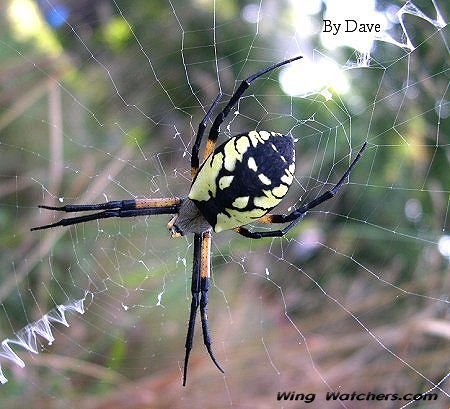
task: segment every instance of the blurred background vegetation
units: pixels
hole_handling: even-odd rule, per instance
[[[68,315],[70,327],[54,326],[55,345],[41,344],[39,356],[16,350],[27,365],[24,370],[0,358],[8,383],[1,387],[1,408],[179,408],[197,405],[206,408],[233,407],[287,407],[275,399],[279,390],[321,394],[327,390],[420,393],[431,389],[439,394],[439,402],[411,407],[447,407],[443,393],[432,387],[449,373],[449,203],[450,177],[447,28],[440,29],[421,18],[405,16],[407,31],[417,48],[411,53],[389,44],[376,43],[370,67],[346,71],[349,91],[340,93],[329,84],[331,102],[319,93],[290,98],[281,88],[278,73],[256,82],[222,130],[228,135],[249,129],[272,129],[297,135],[298,178],[282,210],[317,196],[343,173],[352,153],[367,139],[370,146],[340,196],[311,214],[285,239],[251,241],[226,233],[214,237],[213,258],[214,285],[210,296],[209,317],[217,356],[227,370],[223,378],[204,352],[198,330],[186,389],[181,387],[181,372],[189,298],[192,239],[171,240],[166,229],[167,218],[109,221],[31,234],[28,228],[50,222],[54,216],[36,209],[36,204],[83,203],[148,196],[185,195],[190,177],[189,153],[199,120],[220,89],[229,97],[242,79],[269,64],[300,53],[308,61],[326,52],[318,32],[328,4],[317,1],[318,10],[307,15],[315,35],[305,36],[297,25],[295,1],[192,1],[7,1],[0,16],[0,257],[1,340],[9,337],[59,304],[87,295],[85,315]],[[333,50],[333,58],[343,64],[357,60],[351,46]],[[360,402],[356,407],[398,408],[390,402]],[[427,16],[436,16],[432,1],[416,3]],[[395,2],[377,1],[378,10],[399,9]],[[316,402],[309,407],[339,407]],[[449,392],[448,379],[438,386]]]

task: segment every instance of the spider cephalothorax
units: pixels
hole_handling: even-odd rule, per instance
[[[189,358],[192,347],[196,315],[199,307],[205,345],[211,358],[218,368],[223,372],[212,351],[206,311],[207,307],[210,272],[210,252],[212,231],[219,232],[232,229],[243,236],[255,239],[282,236],[300,221],[308,211],[334,196],[339,190],[366,148],[365,143],[335,186],[311,201],[295,209],[287,215],[269,213],[285,196],[294,178],[295,164],[295,153],[293,137],[276,132],[254,130],[231,137],[215,149],[220,127],[230,111],[253,81],[276,68],[303,57],[294,57],[271,66],[249,77],[243,81],[220,113],[215,117],[208,136],[201,166],[199,155],[200,146],[207,125],[222,96],[219,94],[199,125],[191,156],[191,167],[192,181],[187,198],[134,199],[117,201],[89,205],[39,206],[45,209],[69,212],[91,211],[100,210],[96,213],[63,219],[55,223],[30,229],[37,230],[80,223],[103,218],[169,214],[174,215],[168,225],[173,237],[194,233],[194,252],[191,290],[192,298],[186,342],[183,376],[183,385],[185,385]],[[282,230],[250,231],[244,226],[252,222],[263,223],[288,223]]]

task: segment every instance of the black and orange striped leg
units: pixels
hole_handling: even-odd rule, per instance
[[[201,142],[206,128],[209,120],[215,108],[218,104],[222,96],[222,93],[219,93],[218,95],[200,123],[198,127],[197,136],[196,134],[196,139],[192,148],[191,161],[191,173],[192,179],[194,179],[199,169],[200,164],[199,153]]]
[[[281,237],[283,236],[298,223],[301,221],[306,214],[306,210],[303,214],[301,214],[296,218],[288,225],[282,229],[270,231],[251,231],[244,227],[238,227],[233,230],[243,236],[247,238],[258,239],[262,238],[275,237]],[[282,223],[286,221],[283,219],[291,215],[271,215],[274,220],[277,219],[280,221],[273,221],[271,222],[267,221],[263,221],[263,223]],[[269,218],[265,219],[269,221]]]
[[[188,364],[191,350],[192,350],[196,316],[199,306],[201,319],[204,344],[213,362],[222,373],[224,372],[214,355],[211,347],[212,343],[209,331],[207,316],[207,310],[209,283],[210,277],[210,257],[211,235],[211,231],[206,231],[201,234],[194,234],[194,254],[191,290],[192,296],[188,329],[185,346],[186,350],[184,362],[183,377],[183,386],[186,386]]]
[[[335,196],[338,192],[356,164],[361,157],[363,152],[367,146],[367,142],[365,142],[343,175],[332,189],[327,191],[315,199],[296,209],[288,215],[279,215],[267,214],[256,221],[263,223],[289,223],[287,226],[280,230],[268,231],[250,231],[243,227],[238,227],[233,229],[238,233],[244,237],[258,239],[266,237],[280,237],[284,235],[305,217],[306,213],[317,206]]]
[[[203,160],[205,160],[214,150],[218,138],[220,125],[222,124],[232,108],[238,101],[253,81],[265,74],[281,66],[302,58],[301,55],[293,58],[286,60],[268,67],[242,81],[235,93],[234,93],[225,107],[215,118],[208,137],[203,155]],[[208,111],[200,123],[194,144],[192,149],[191,162],[191,168],[192,178],[194,179],[198,171],[200,164],[199,153],[201,141],[208,123],[214,110],[222,97],[222,93],[219,93]]]
[[[68,213],[100,210],[100,212],[85,215],[62,219],[54,223],[37,227],[31,228],[31,231],[51,228],[59,226],[67,226],[94,220],[116,217],[122,218],[149,215],[170,214],[174,214],[178,212],[182,199],[174,197],[175,198],[144,199],[136,199],[116,201],[111,201],[97,204],[79,205],[67,205],[58,207],[52,206],[40,205],[39,208],[55,211],[59,211]]]
[[[220,125],[222,124],[234,105],[237,103],[247,89],[249,88],[253,81],[265,74],[270,72],[279,67],[302,58],[302,56],[297,56],[272,65],[254,74],[243,80],[236,91],[231,97],[229,101],[222,111],[216,116],[210,131],[205,149],[204,158],[208,157],[212,153],[219,134]]]

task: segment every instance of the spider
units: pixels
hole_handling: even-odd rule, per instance
[[[255,80],[279,67],[302,58],[298,56],[267,67],[243,80],[224,108],[214,119],[205,146],[202,165],[200,165],[199,152],[204,133],[214,111],[223,95],[219,93],[200,123],[192,149],[191,164],[192,182],[187,196],[182,198],[175,197],[167,198],[118,200],[95,204],[67,205],[59,207],[40,205],[44,209],[67,212],[99,211],[90,214],[62,219],[54,223],[32,228],[36,230],[72,225],[98,219],[170,214],[174,215],[167,225],[173,238],[194,233],[194,249],[191,291],[192,297],[185,346],[185,353],[182,383],[186,385],[189,358],[192,349],[196,316],[199,308],[200,313],[204,344],[212,360],[220,371],[224,372],[213,352],[207,317],[208,294],[210,275],[210,253],[212,232],[219,232],[232,229],[237,233],[248,238],[282,237],[300,221],[308,211],[336,195],[360,158],[367,142],[363,146],[334,187],[288,214],[273,214],[269,213],[285,196],[294,178],[295,164],[295,150],[293,136],[274,132],[253,130],[235,135],[216,147],[220,126],[246,90]],[[269,231],[250,231],[244,226],[252,222],[287,224],[283,229]]]

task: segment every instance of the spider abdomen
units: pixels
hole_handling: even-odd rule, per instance
[[[289,135],[283,135],[279,133],[263,131],[252,131],[245,134],[236,135],[219,146],[215,150],[203,163],[193,182],[188,196],[195,204],[204,217],[216,232],[245,225],[263,216],[277,205],[286,194],[292,182],[295,169],[295,152],[293,138]]]

